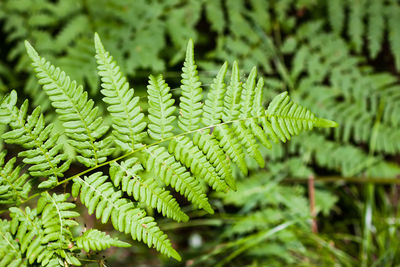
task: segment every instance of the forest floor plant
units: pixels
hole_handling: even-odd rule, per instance
[[[112,246],[123,247],[131,246],[96,229],[90,229],[77,236],[70,230],[78,223],[73,219],[79,216],[69,194],[53,193],[55,188],[72,182],[71,193],[74,198],[79,198],[82,204],[103,223],[111,222],[114,228],[170,257],[180,260],[180,256],[166,235],[141,206],[156,210],[164,216],[179,222],[189,220],[177,200],[167,188],[173,189],[184,197],[195,207],[212,214],[214,210],[207,198],[206,185],[218,192],[236,191],[236,184],[232,170],[232,164],[236,165],[245,176],[248,172],[248,159],[254,160],[260,167],[264,167],[265,161],[259,149],[259,144],[271,149],[271,142],[285,142],[301,132],[318,127],[337,127],[335,122],[317,117],[309,110],[291,101],[286,91],[277,95],[265,110],[263,101],[264,83],[262,78],[257,78],[257,70],[253,68],[246,80],[241,82],[237,63],[233,62],[229,84],[225,85],[228,63],[223,64],[212,84],[207,95],[204,99],[194,58],[192,39],[188,42],[185,61],[182,70],[182,81],[178,109],[174,104],[170,89],[161,75],[150,75],[147,96],[149,108],[146,114],[139,105],[139,100],[111,55],[107,52],[96,33],[95,38],[96,57],[101,84],[101,92],[111,120],[104,120],[95,102],[89,98],[87,92],[64,72],[39,55],[27,41],[25,45],[40,84],[47,95],[63,127],[61,132],[52,122],[48,125],[39,105],[31,113],[27,99],[20,106],[17,94],[14,90],[2,99],[0,107],[0,122],[8,125],[8,130],[1,136],[6,143],[18,145],[22,149],[17,158],[8,159],[4,150],[1,155],[1,174],[0,196],[1,204],[7,206],[11,220],[1,220],[0,266],[17,266],[37,263],[48,266],[80,265],[85,260],[76,255],[81,251],[100,251]],[[67,177],[65,173],[69,170],[71,163],[85,165],[85,170]],[[74,150],[73,156],[64,152],[64,143],[59,140],[65,140]],[[27,201],[39,197],[36,207],[26,206]],[[16,164],[21,159],[23,164]]]

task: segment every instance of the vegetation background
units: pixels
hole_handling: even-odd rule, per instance
[[[272,150],[262,151],[267,165],[262,170],[254,164],[247,178],[237,173],[238,191],[226,194],[212,193],[210,199],[217,212],[213,215],[205,215],[188,207],[183,209],[191,215],[188,223],[175,223],[161,217],[158,221],[161,229],[165,230],[184,259],[180,263],[163,257],[139,242],[128,248],[111,248],[94,258],[106,258],[106,266],[310,266],[330,265],[359,266],[394,266],[400,264],[399,176],[400,172],[400,2],[396,0],[191,0],[71,0],[0,0],[0,94],[5,95],[13,89],[50,115],[54,112],[48,99],[36,81],[23,45],[24,40],[30,41],[40,54],[62,68],[74,79],[84,84],[93,100],[100,98],[92,33],[98,32],[105,46],[114,56],[139,95],[146,96],[147,75],[162,73],[169,83],[174,94],[179,91],[180,71],[188,38],[193,38],[200,75],[206,92],[222,61],[238,60],[245,78],[254,64],[267,83],[266,100],[287,89],[294,100],[321,116],[337,121],[340,126],[333,130],[320,130],[293,138],[289,144],[274,144]],[[112,232],[112,226],[100,224],[81,207],[82,223]],[[143,96],[141,106],[147,108],[146,100]],[[14,146],[6,145],[7,151],[13,151]]]

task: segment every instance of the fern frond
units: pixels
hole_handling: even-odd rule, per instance
[[[32,187],[28,178],[29,176],[25,173],[21,175],[21,166],[13,167],[16,161],[16,157],[11,159],[5,163],[6,152],[1,152],[0,155],[0,205],[17,205],[23,200],[27,199],[29,193]]]
[[[384,32],[385,28],[384,15],[384,11],[383,4],[381,0],[375,1],[370,1],[368,9],[368,21],[367,30],[368,44],[369,54],[371,58],[375,58],[381,49],[381,45],[383,41]]]
[[[139,172],[143,170],[142,165],[138,162],[137,158],[131,158],[120,163],[112,162],[110,169],[110,177],[115,187],[121,186],[121,190],[127,193],[128,196],[133,196],[135,200],[144,203],[150,207],[154,208],[165,216],[173,219],[177,221],[186,221],[190,218],[183,212],[182,212],[175,198],[167,191],[163,188],[159,188],[155,180],[153,179],[144,179],[140,176]]]
[[[340,35],[343,29],[345,18],[344,13],[345,3],[341,0],[330,0],[328,1],[327,2],[328,12],[328,16],[330,25],[335,33],[339,35]]]
[[[88,167],[97,165],[105,161],[108,155],[112,153],[113,149],[108,147],[112,141],[112,137],[108,137],[103,140],[97,141],[100,138],[107,132],[109,127],[103,124],[103,120],[99,115],[98,108],[94,107],[94,101],[88,98],[88,94],[84,91],[82,86],[77,86],[76,82],[71,80],[64,72],[52,65],[39,55],[29,43],[25,42],[27,51],[40,83],[51,101],[53,106],[58,114],[60,119],[63,123],[65,130],[71,144],[80,155],[76,158]]]
[[[175,158],[188,168],[189,168],[196,178],[200,179],[204,179],[214,190],[219,191],[228,191],[228,186],[223,179],[224,178],[219,176],[218,172],[212,164],[203,153],[188,137],[183,136],[173,139],[169,144],[169,153],[175,156]]]
[[[142,241],[150,247],[153,247],[162,253],[177,260],[181,259],[178,253],[173,249],[171,244],[166,235],[161,231],[152,217],[147,217],[145,211],[137,207],[130,201],[122,197],[122,191],[117,190],[110,182],[107,182],[107,176],[103,176],[101,172],[97,172],[83,179],[79,177],[75,178],[72,190],[72,194],[75,198],[79,195],[82,202],[88,209],[89,215],[96,211],[96,218],[101,220],[102,223],[106,223],[111,217],[112,226],[117,230],[126,233],[130,233],[134,240]]]
[[[215,136],[219,143],[219,145],[234,163],[236,163],[243,174],[247,176],[248,170],[247,164],[245,160],[245,153],[242,148],[240,141],[236,135],[233,129],[232,129],[226,125],[222,125],[214,129]]]
[[[139,105],[139,97],[134,97],[134,89],[130,88],[126,78],[121,72],[119,67],[116,63],[111,55],[104,48],[98,35],[96,33],[95,36],[96,56],[98,67],[98,73],[101,78],[102,84],[101,83],[102,88],[101,92],[104,96],[103,101],[109,105],[108,110],[111,114],[116,141],[124,150],[129,151],[135,148],[135,143],[139,143],[147,135],[143,131],[147,125],[144,121],[144,116]]]
[[[253,119],[248,122],[244,121],[233,123],[233,127],[236,134],[243,145],[246,149],[249,155],[256,160],[260,167],[264,167],[265,163],[260,151],[259,151],[255,134],[253,134],[253,130],[257,129],[254,119]],[[251,118],[253,113],[258,113],[252,109],[258,107],[254,105],[255,90],[256,86],[256,79],[257,71],[254,66],[248,77],[246,82],[243,87],[241,98],[240,115],[239,117],[244,119]],[[252,127],[246,128],[250,126],[250,122],[253,122]],[[262,85],[262,83],[258,83],[258,87]],[[263,88],[258,88],[258,90],[263,90]]]
[[[209,203],[206,195],[200,184],[180,163],[175,160],[174,156],[168,153],[165,148],[158,146],[154,146],[146,149],[148,156],[146,163],[146,170],[151,171],[168,186],[170,185],[194,204],[212,214],[214,212]]]
[[[64,243],[73,238],[72,234],[68,228],[78,225],[76,221],[72,220],[72,218],[80,216],[79,212],[71,211],[76,205],[67,201],[69,194],[61,194],[59,195],[55,194],[51,195],[47,192],[44,193],[42,193],[41,197],[38,201],[37,208],[37,212],[41,213],[42,225],[44,231],[44,235],[41,241],[43,243],[47,243],[51,242],[55,245],[57,244],[61,247],[67,245],[69,245]]]
[[[194,60],[193,44],[193,40],[190,39],[188,43],[186,53],[186,57],[182,71],[182,79],[180,103],[179,105],[180,109],[180,114],[179,118],[178,125],[183,131],[189,131],[193,130],[197,128],[201,118],[202,108],[202,92],[201,83],[198,76],[197,67]]]
[[[92,251],[101,251],[111,247],[111,246],[118,247],[130,247],[131,245],[130,244],[111,237],[105,233],[100,231],[96,229],[89,229],[83,233],[83,235],[76,238],[76,245],[79,249],[83,249],[87,252]]]
[[[362,0],[358,1],[351,1],[349,2],[350,8],[348,31],[349,36],[351,39],[355,49],[355,51],[360,52],[361,52],[363,41],[362,39],[364,34],[364,25],[363,21],[365,10],[365,0]]]
[[[388,17],[388,37],[390,44],[390,48],[395,60],[395,65],[397,70],[400,70],[400,31],[398,26],[400,22],[400,7],[398,3],[392,3],[394,4],[388,6],[388,11],[387,9]]]
[[[225,94],[226,90],[226,86],[224,82],[228,66],[228,62],[225,62],[220,69],[217,75],[214,79],[206,98],[205,103],[203,107],[203,112],[202,121],[204,125],[214,125],[220,123],[222,115]]]
[[[236,186],[235,181],[232,175],[231,164],[229,158],[225,155],[223,150],[220,149],[218,141],[211,135],[207,133],[203,132],[196,132],[193,137],[193,143],[206,155],[207,159],[214,167],[220,177],[234,190],[236,190]]]
[[[172,136],[172,132],[173,128],[172,123],[177,118],[173,115],[175,110],[174,101],[171,97],[170,89],[163,79],[162,75],[154,76],[150,74],[149,80],[149,84],[147,87],[149,109],[148,110],[149,114],[148,117],[149,121],[148,128],[148,132],[150,137],[155,140],[161,140]]]
[[[10,215],[12,219],[10,225],[10,232],[15,240],[19,241],[21,251],[29,264],[37,263],[46,266],[58,266],[62,265],[64,261],[72,265],[81,266],[80,262],[69,250],[74,238],[69,228],[78,224],[70,219],[79,216],[79,213],[69,210],[75,207],[74,204],[66,202],[69,195],[67,194],[58,195],[54,194],[51,197],[46,191],[38,201],[38,208],[32,210],[28,207],[24,210],[16,208],[10,208]]]
[[[332,121],[321,118],[316,117],[311,111],[291,101],[289,95],[285,92],[275,97],[269,105],[266,113],[271,121],[271,123],[274,133],[280,138],[282,142],[286,142],[286,140],[290,140],[292,135],[298,135],[301,131],[306,130],[310,130],[314,127],[320,127],[324,128],[333,127],[337,127],[337,123]]]
[[[240,81],[240,76],[238,64],[235,60],[232,67],[230,84],[228,85],[224,99],[224,106],[223,113],[222,117],[223,121],[231,121],[237,119],[239,116],[242,87],[242,83]]]
[[[17,98],[17,92],[13,91],[6,98],[0,107],[2,115],[8,115],[9,123],[12,130],[5,133],[2,136],[7,143],[22,145],[26,150],[17,154],[23,158],[23,162],[31,165],[28,170],[31,176],[49,177],[49,179],[41,184],[40,187],[49,187],[53,185],[57,182],[59,177],[63,177],[63,173],[69,168],[70,162],[65,154],[61,151],[63,144],[58,142],[59,134],[50,135],[53,128],[53,124],[46,126],[44,121],[44,117],[39,106],[34,110],[31,115],[27,116],[28,104],[26,100],[19,109],[15,105]]]
[[[0,220],[0,266],[10,266],[14,267],[21,266],[26,266],[27,264],[23,257],[20,247],[18,243],[12,236],[10,232],[10,222],[6,220]]]

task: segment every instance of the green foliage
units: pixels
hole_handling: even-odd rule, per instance
[[[158,219],[153,229],[185,228],[177,234],[168,233],[172,242],[163,240],[158,249],[176,256],[171,245],[181,253],[187,264],[198,264],[240,266],[289,265],[395,265],[399,263],[397,244],[399,229],[395,216],[399,191],[396,186],[352,185],[366,181],[397,183],[395,179],[400,173],[398,157],[400,149],[400,97],[397,73],[400,67],[399,2],[394,0],[328,1],[303,0],[299,1],[238,0],[98,1],[3,0],[0,4],[0,23],[6,42],[0,48],[0,120],[3,124],[0,129],[8,155],[2,152],[0,200],[6,207],[30,204],[39,186],[47,191],[73,180],[79,184],[95,174],[101,177],[102,184],[130,210],[140,210],[144,217]],[[320,234],[312,234],[309,229],[309,206],[302,183],[315,176],[317,221]],[[22,40],[30,41],[40,54],[67,73],[69,77],[30,50],[45,91],[41,89],[31,71]],[[13,235],[5,233],[8,243],[0,245],[16,253],[8,253],[6,259],[19,259],[28,263]],[[107,208],[89,203],[98,191],[86,188],[76,196],[88,193],[85,202],[91,213]],[[339,125],[334,129],[317,130],[310,134],[299,134],[316,127],[337,125],[318,118],[303,106],[325,118],[335,118]],[[187,242],[186,235],[204,237],[200,251]],[[142,234],[112,222],[117,230],[130,233],[134,239],[143,238]],[[126,218],[119,206],[111,206],[109,218]],[[167,67],[172,71],[150,76],[146,92],[144,80],[149,70],[164,72]],[[183,45],[187,39],[194,39],[200,48],[194,59],[192,40],[185,49]],[[185,59],[181,76],[174,65]],[[186,228],[209,222],[213,227]],[[103,41],[96,35],[93,46],[92,33],[100,32]],[[99,203],[112,203],[101,197],[97,195]],[[72,117],[67,104],[76,108]],[[57,80],[60,91],[50,86]],[[23,99],[29,96],[32,109]],[[135,258],[142,250],[134,248]],[[154,230],[157,238],[165,234]],[[206,194],[211,188],[219,193]],[[207,218],[195,219],[207,212]],[[144,237],[149,246],[157,246]],[[63,101],[69,96],[74,102]],[[58,255],[59,262],[67,258]],[[3,220],[5,230],[9,222]]]
[[[27,174],[21,174],[21,166],[14,166],[17,158],[13,158],[5,162],[6,153],[4,150],[0,155],[0,173],[1,177],[0,192],[0,202],[3,206],[4,204],[11,205],[15,205],[26,199],[31,189],[31,185]]]
[[[47,177],[38,187],[51,189],[72,180],[72,196],[80,199],[82,204],[103,223],[111,222],[114,229],[131,235],[132,239],[140,241],[168,256],[180,260],[180,256],[152,216],[148,216],[138,203],[143,204],[176,221],[186,221],[190,218],[183,212],[177,201],[164,187],[169,186],[182,195],[196,207],[212,214],[214,210],[208,200],[204,182],[217,191],[225,192],[236,188],[231,163],[236,163],[245,175],[248,171],[247,156],[256,160],[260,166],[264,166],[264,157],[258,145],[258,138],[270,148],[269,138],[276,142],[289,140],[293,136],[316,127],[336,127],[336,122],[318,118],[307,109],[290,101],[286,92],[279,94],[265,110],[262,103],[263,81],[261,77],[256,85],[256,68],[252,70],[243,87],[237,63],[233,64],[231,79],[224,95],[227,64],[223,65],[206,100],[206,106],[200,102],[203,96],[193,52],[193,40],[189,41],[183,71],[178,125],[182,131],[175,131],[175,109],[168,86],[161,77],[150,76],[148,115],[143,112],[138,104],[139,100],[109,53],[105,49],[96,33],[95,42],[99,75],[102,81],[101,90],[111,118],[110,125],[101,117],[98,108],[83,87],[45,59],[26,41],[26,48],[37,76],[60,120],[67,142],[75,151],[76,155],[69,159],[63,151],[63,143],[59,142],[61,133],[51,124],[45,126],[45,118],[38,107],[27,117],[28,102],[17,108],[17,93],[13,91],[1,101],[1,122],[8,124],[11,130],[2,136],[6,142],[20,145],[24,150],[17,155],[27,164],[30,177]],[[95,229],[75,238],[70,228],[78,224],[71,219],[80,215],[73,210],[76,206],[68,201],[68,194],[50,195],[46,190],[38,201],[37,209],[10,207],[11,223],[3,222],[4,239],[17,238],[21,241],[19,260],[46,265],[81,264],[74,249],[100,250],[113,246],[126,247],[127,243],[116,240]],[[26,201],[31,178],[26,175],[19,177],[20,167],[11,170],[15,159],[5,166],[4,174],[13,173],[12,180],[17,182],[15,199],[7,204],[18,204]],[[71,162],[84,164],[89,169],[64,179],[64,173],[68,171]],[[112,153],[126,152],[117,158],[106,160]],[[96,170],[102,166],[110,168],[106,173]],[[4,190],[11,187],[10,181],[6,179]],[[8,191],[2,190],[2,200],[7,196]],[[107,133],[111,125],[112,134]]]
[[[61,149],[64,144],[56,142],[60,139],[58,134],[50,136],[53,127],[53,123],[45,127],[44,117],[39,106],[27,117],[28,105],[28,101],[25,101],[19,110],[15,105],[17,101],[17,93],[13,90],[10,95],[5,98],[1,106],[1,116],[2,122],[10,125],[11,130],[3,134],[2,137],[6,143],[21,145],[25,150],[17,155],[22,158],[24,163],[32,165],[28,169],[30,176],[48,177],[48,180],[43,182],[39,187],[47,188],[53,186],[57,182],[59,177],[63,177],[63,173],[69,168],[70,162],[67,158],[66,154],[62,153]]]
[[[390,49],[394,57],[396,69],[400,70],[400,54],[399,50],[400,36],[400,32],[397,26],[399,21],[400,7],[398,1],[371,0],[354,1],[327,1],[327,6],[329,14],[329,22],[335,33],[341,34],[345,20],[348,19],[348,37],[350,38],[355,50],[360,53],[363,47],[367,46],[370,58],[376,58],[379,52],[381,52],[385,32],[390,44]],[[368,44],[364,44],[364,40],[368,40]],[[349,10],[348,15],[346,19],[346,11]]]

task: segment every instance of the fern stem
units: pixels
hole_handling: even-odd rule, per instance
[[[81,172],[63,180],[57,183],[54,187],[61,185],[68,182],[73,179],[104,166],[108,165],[114,162],[121,160],[130,156],[137,152],[141,151],[164,142],[169,141],[188,134],[199,132],[209,129],[218,127],[218,128],[224,125],[231,124],[237,122],[249,120],[265,118],[272,117],[270,114],[264,114],[266,115],[248,117],[246,118],[240,118],[233,120],[222,122],[217,124],[211,125],[197,129],[188,131],[166,138],[160,140],[150,144],[144,145],[137,149],[135,149],[121,156],[94,166]],[[21,203],[22,204],[38,196],[40,192],[31,196]],[[319,120],[319,117],[314,120]]]

